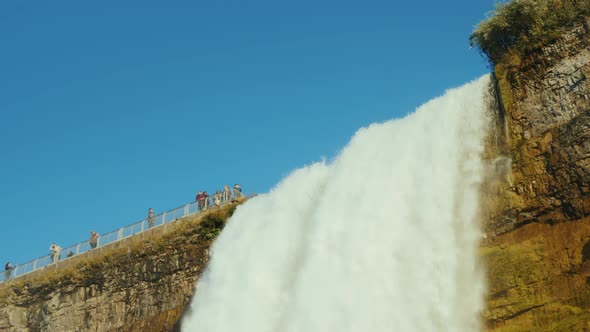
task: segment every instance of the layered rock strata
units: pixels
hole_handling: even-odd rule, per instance
[[[488,268],[489,290],[488,310],[485,315],[489,328],[496,331],[590,331],[590,198],[590,80],[590,21],[572,28],[553,44],[547,46],[521,63],[518,69],[508,69],[500,64],[496,65],[497,82],[501,101],[500,120],[496,129],[504,136],[499,147],[493,148],[497,160],[507,160],[510,170],[489,184],[486,199],[488,218],[484,226],[485,236],[482,253]]]
[[[181,316],[190,300],[197,279],[207,264],[209,247],[235,208],[234,205],[200,215],[186,218],[164,225],[78,257],[74,257],[38,272],[0,285],[0,331],[171,331],[178,329]]]

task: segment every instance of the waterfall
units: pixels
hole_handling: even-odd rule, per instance
[[[182,322],[182,331],[233,332],[260,332],[479,331],[485,286],[483,274],[478,264],[477,248],[481,233],[478,219],[480,186],[483,178],[482,156],[487,125],[486,100],[490,78],[485,76],[428,102],[404,118],[371,125],[358,131],[333,162],[322,161],[294,171],[268,193],[257,196],[238,208],[213,246],[209,266],[198,282],[190,310]]]

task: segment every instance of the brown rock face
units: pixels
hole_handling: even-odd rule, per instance
[[[553,225],[539,223],[532,223],[494,239],[493,243],[481,249],[484,260],[488,267],[488,285],[489,291],[488,310],[485,314],[490,328],[495,331],[586,331],[590,326],[590,271],[590,218]]]
[[[194,217],[188,217],[134,236],[130,238],[92,251],[87,254],[72,258],[45,269],[0,285],[0,331],[172,331],[178,328],[179,321],[189,301],[198,277],[204,269],[208,260],[208,251],[212,241],[222,228],[227,219],[235,209],[235,205]]]
[[[512,171],[511,178],[505,189],[509,190],[507,206],[498,214],[502,220],[495,220],[487,226],[487,231],[493,234],[501,234],[527,223],[536,222],[554,223],[569,220],[576,220],[590,214],[589,187],[590,155],[590,83],[587,79],[590,75],[590,32],[587,24],[573,29],[554,45],[546,47],[542,53],[529,60],[529,65],[515,75],[517,83],[511,87],[509,99],[503,96],[503,100],[511,100],[512,104],[506,105],[505,119],[508,135],[506,153],[512,157]]]
[[[502,122],[505,126],[506,137],[500,154],[512,159],[512,171],[509,176],[488,187],[497,197],[488,202],[489,222],[484,226],[488,239],[481,252],[488,265],[490,294],[488,311],[485,316],[491,329],[503,331],[590,331],[590,237],[590,185],[590,79],[590,29],[587,23],[570,29],[561,39],[525,61],[519,71],[511,73],[512,83],[507,83],[505,74],[499,81],[502,100],[506,102]]]

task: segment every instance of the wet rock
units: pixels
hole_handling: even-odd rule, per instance
[[[503,122],[507,125],[503,149],[493,148],[512,159],[511,174],[505,179],[490,180],[483,188],[488,198],[484,200],[484,231],[489,235],[482,244],[481,253],[487,266],[489,291],[488,308],[484,314],[489,331],[590,331],[590,208],[590,99],[590,81],[590,31],[588,23],[570,29],[555,43],[546,47],[538,54],[532,55],[528,63],[515,74],[517,84],[511,85],[512,103],[505,106]]]

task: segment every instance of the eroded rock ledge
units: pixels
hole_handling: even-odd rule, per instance
[[[177,329],[181,316],[190,300],[197,279],[206,266],[209,247],[235,209],[236,203],[226,207],[210,211],[204,214],[181,219],[81,256],[73,258],[41,271],[0,285],[0,331],[171,331]]]

